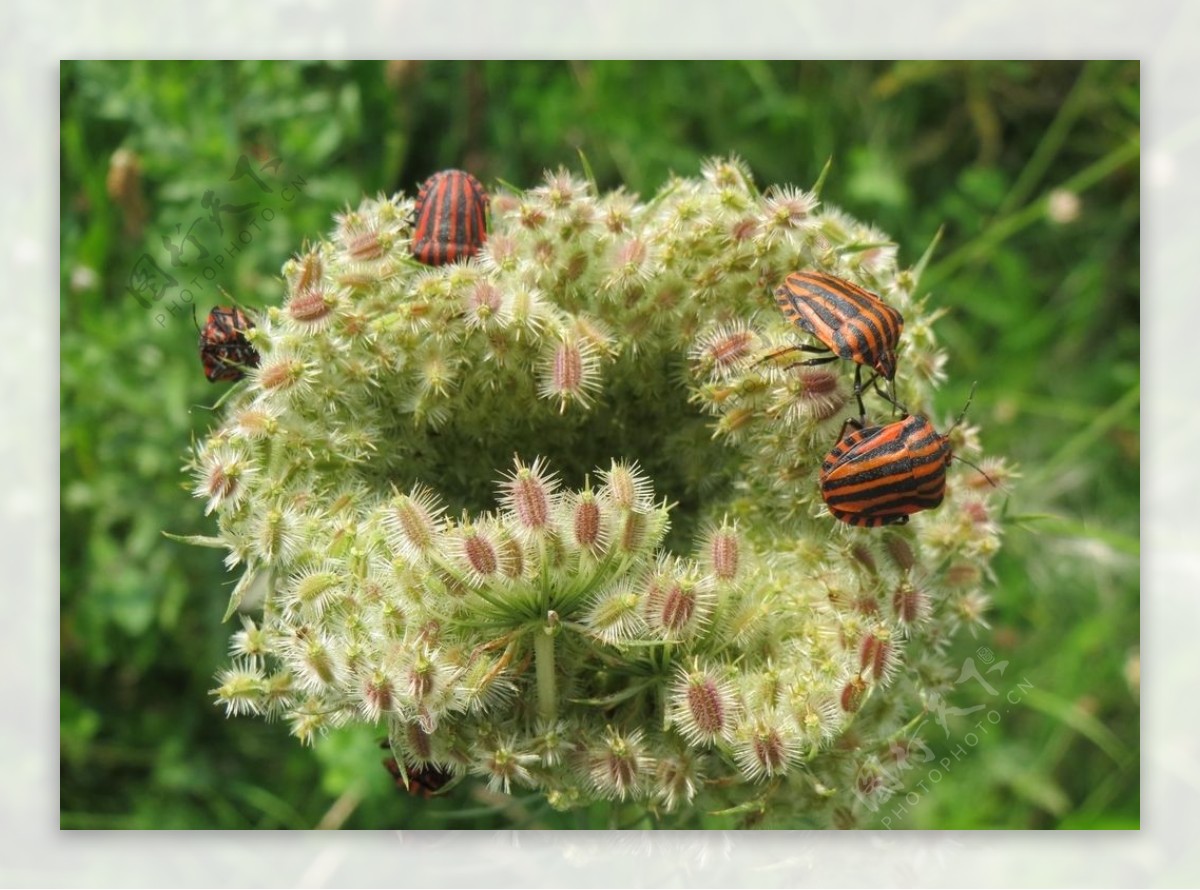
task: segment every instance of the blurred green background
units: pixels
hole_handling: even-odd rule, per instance
[[[810,186],[832,158],[822,197],[891,234],[910,266],[944,226],[944,236],[921,284],[948,313],[936,328],[951,357],[938,411],[949,417],[979,381],[971,413],[989,453],[1010,456],[1022,471],[1008,505],[1005,548],[997,560],[991,633],[957,641],[953,657],[1009,663],[987,676],[997,695],[970,684],[923,733],[934,757],[952,763],[934,782],[925,763],[908,775],[918,801],[890,814],[891,828],[1133,828],[1139,826],[1139,65],[1135,62],[682,63],[402,62],[343,63],[69,62],[61,67],[61,823],[63,828],[234,828],[605,827],[606,809],[557,815],[532,798],[500,799],[467,781],[446,798],[424,802],[394,790],[371,733],[350,731],[303,750],[280,723],[225,718],[209,697],[233,627],[219,623],[231,585],[217,552],[176,544],[161,535],[213,532],[181,469],[188,443],[208,430],[217,393],[202,377],[190,311],[170,295],[143,305],[128,288],[144,253],[193,292],[201,318],[227,289],[250,307],[280,302],[280,264],[365,193],[414,189],[429,173],[452,165],[527,188],[559,164],[580,171],[580,150],[601,186],[651,194],[671,172],[694,176],[706,155],[738,153],[759,182]],[[275,213],[233,251],[238,206],[255,202]],[[218,275],[194,282],[202,249],[226,257]],[[224,233],[215,230],[209,191],[219,199]],[[1004,712],[980,729],[980,703]],[[730,828],[728,819],[701,817],[694,824]],[[233,179],[243,155],[256,175]],[[183,250],[176,268],[164,238]]]

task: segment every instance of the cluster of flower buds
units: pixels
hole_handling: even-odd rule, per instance
[[[869,288],[905,313],[896,391],[911,406],[925,405],[944,374],[928,308],[912,299],[916,282],[885,235],[789,186],[760,192],[738,159],[718,159],[693,178],[674,177],[646,202],[623,191],[606,194],[566,171],[550,173],[539,187],[490,195],[487,233],[474,254],[432,264],[413,257],[419,208],[405,195],[368,200],[338,216],[333,232],[285,264],[286,295],[243,332],[260,359],[228,397],[219,426],[194,451],[195,492],[217,516],[228,567],[242,572],[229,607],[242,621],[214,695],[228,712],[282,719],[302,742],[354,721],[387,732],[398,775],[474,776],[503,792],[535,788],[563,809],[603,799],[638,803],[654,813],[734,812],[787,824],[850,825],[902,784],[895,755],[908,722],[954,681],[944,653],[953,633],[984,622],[988,565],[999,543],[993,490],[952,472],[945,504],[902,528],[857,529],[832,520],[814,482],[831,437],[851,409],[850,372],[837,365],[787,368],[760,359],[795,340],[796,332],[774,308],[773,291],[792,269],[817,269]],[[977,450],[977,430],[959,426],[954,448]],[[986,463],[992,478],[1006,478],[1003,463]]]

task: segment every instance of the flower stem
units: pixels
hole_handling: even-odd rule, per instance
[[[535,630],[534,647],[539,717],[548,722],[554,721],[556,717],[556,705],[557,699],[555,670],[554,635],[547,626]]]

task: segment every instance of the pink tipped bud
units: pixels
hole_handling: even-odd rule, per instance
[[[877,574],[878,570],[874,556],[870,549],[864,544],[860,542],[855,542],[851,548],[851,552],[854,558],[872,575]]]
[[[619,265],[632,264],[640,264],[644,262],[647,256],[647,248],[645,243],[638,238],[631,238],[623,243],[618,250],[616,260]]]
[[[805,222],[817,205],[815,197],[800,190],[789,187],[773,187],[767,194],[763,201],[763,208],[766,225],[774,229],[785,229],[796,228]]]
[[[383,517],[384,530],[389,543],[395,552],[413,559],[420,559],[436,547],[440,541],[442,526],[441,516],[443,509],[433,492],[422,487],[417,487],[408,495],[398,497],[385,509]]]
[[[755,782],[787,771],[800,752],[799,738],[789,723],[779,720],[775,712],[770,711],[750,719],[737,730],[737,742],[734,749],[735,756],[744,774]]]
[[[636,730],[624,735],[609,726],[604,742],[588,755],[588,776],[597,791],[604,797],[623,799],[638,792],[654,765],[652,758],[645,754],[641,730]]]
[[[706,737],[715,737],[723,733],[727,724],[727,711],[719,691],[715,682],[709,678],[704,678],[696,682],[689,683],[687,690],[687,707],[699,733]]]
[[[759,221],[752,217],[743,217],[734,222],[730,229],[730,238],[736,245],[750,240],[756,236],[759,230]]]
[[[890,679],[896,668],[898,657],[895,646],[885,631],[866,633],[859,645],[860,666],[865,676],[878,684]]]
[[[976,566],[969,563],[959,563],[951,565],[946,571],[944,583],[953,588],[967,588],[977,586],[982,580],[982,571]]]
[[[501,192],[492,196],[492,210],[495,215],[507,215],[517,211],[521,207],[519,198],[515,195],[509,192]],[[490,236],[488,244],[491,240]]]
[[[332,309],[332,301],[328,298],[324,291],[318,288],[311,288],[303,291],[297,291],[287,305],[287,311],[294,320],[313,327],[318,327],[327,319]]]
[[[613,503],[621,510],[646,511],[652,507],[653,489],[650,481],[641,471],[637,463],[628,464],[624,462],[614,461],[610,469],[601,474],[605,481],[605,491]]]
[[[239,502],[246,492],[245,477],[254,473],[254,466],[241,451],[219,447],[204,454],[197,470],[197,483],[194,489],[195,496],[207,499],[206,514],[220,507],[230,507]]]
[[[323,275],[324,267],[319,251],[313,250],[293,261],[293,266],[295,277],[292,283],[292,290],[295,294],[307,291],[317,285]]]
[[[545,472],[543,461],[539,458],[530,466],[525,466],[517,457],[515,470],[503,481],[501,501],[505,508],[513,514],[521,530],[530,534],[537,534],[545,531],[550,522],[554,502],[553,497],[557,484],[556,479]]]
[[[559,345],[555,352],[552,374],[552,385],[556,390],[565,392],[578,390],[582,386],[583,378],[583,359],[582,354],[578,347],[571,344],[564,343]]]
[[[374,672],[364,679],[361,691],[363,704],[362,709],[367,719],[373,722],[377,722],[381,716],[391,710],[393,703],[393,692],[390,679],[384,674],[380,672]]]
[[[627,512],[621,517],[617,540],[617,547],[623,554],[633,554],[641,550],[645,545],[649,535],[649,520],[645,514],[636,512]]]
[[[518,257],[516,243],[511,237],[498,233],[494,233],[489,236],[478,255],[479,262],[482,268],[489,272],[501,272],[512,273],[517,267]],[[495,199],[492,204],[494,215],[498,207]]]
[[[657,622],[666,629],[677,633],[689,623],[696,609],[696,603],[693,591],[685,590],[681,584],[677,582],[671,584],[664,590],[660,589],[656,591],[659,595],[660,603],[656,616]]]
[[[890,535],[885,538],[885,546],[890,557],[897,567],[906,571],[912,568],[916,561],[912,548],[906,540],[898,535]]]
[[[982,501],[972,500],[963,503],[961,509],[964,516],[974,525],[980,527],[989,525],[991,520],[989,511],[987,507]]]
[[[754,737],[752,743],[753,759],[758,763],[765,774],[770,775],[778,771],[786,762],[786,749],[778,732],[773,730]]]
[[[840,698],[841,709],[848,713],[853,713],[859,710],[865,697],[866,683],[860,678],[856,677],[844,686]]]
[[[699,577],[695,568],[684,563],[665,559],[660,561],[658,569],[649,577],[644,594],[647,624],[665,638],[678,638],[696,632],[708,617],[713,597],[711,578]]]
[[[898,621],[907,626],[919,624],[928,618],[932,611],[929,595],[906,579],[895,591],[892,598],[893,611]]]
[[[794,420],[823,422],[838,414],[846,405],[848,397],[841,387],[838,376],[830,371],[818,369],[804,369],[786,379],[786,391],[789,401],[776,411]]]
[[[543,226],[546,220],[546,212],[539,206],[534,204],[526,203],[519,206],[518,213],[519,219],[521,226],[527,229],[536,231]]]
[[[592,549],[598,545],[600,534],[600,509],[594,498],[580,499],[575,509],[572,518],[572,533],[577,544],[585,549]]]
[[[498,552],[494,541],[486,534],[479,530],[470,530],[465,533],[461,541],[462,555],[470,569],[478,580],[485,580],[497,574],[500,565]]]
[[[585,408],[590,405],[593,393],[598,387],[598,368],[593,350],[586,341],[576,338],[568,338],[557,343],[542,365],[539,393],[543,398],[558,399],[561,411],[565,409],[567,404],[574,402]]]
[[[405,677],[407,685],[407,693],[414,700],[419,702],[426,698],[434,689],[436,677],[436,667],[430,659],[423,655],[417,657],[410,666]]]
[[[306,368],[305,363],[298,358],[284,357],[263,364],[259,370],[258,381],[261,387],[266,390],[286,390],[303,381]]]
[[[637,287],[646,281],[651,276],[651,266],[647,244],[638,237],[632,237],[620,243],[612,256],[608,273],[603,283],[605,288],[612,291],[624,291]]]
[[[731,327],[719,327],[697,338],[690,351],[690,357],[699,367],[700,373],[709,373],[723,380],[742,367],[754,350],[757,336],[754,332],[739,324]]]
[[[359,262],[376,260],[383,256],[387,249],[386,241],[379,233],[372,231],[364,231],[349,236],[346,242],[346,248],[349,255],[352,259]]]
[[[703,745],[729,736],[733,718],[737,712],[737,705],[730,683],[714,671],[696,667],[692,671],[683,670],[672,689],[670,705],[672,717],[682,735],[693,745]]]
[[[480,280],[472,287],[467,296],[465,319],[467,326],[475,328],[487,328],[503,318],[503,299],[501,291],[493,284],[486,280]]]
[[[875,594],[870,592],[865,592],[854,598],[853,605],[853,609],[860,614],[869,617],[878,615],[880,610],[880,604]]]
[[[722,527],[713,533],[708,543],[707,554],[708,562],[714,576],[720,581],[731,581],[737,576],[740,560],[740,541],[735,531],[727,527]]]
[[[236,477],[228,472],[227,468],[218,463],[210,467],[207,475],[204,479],[200,488],[200,493],[209,498],[211,504],[218,504],[229,498],[235,490],[237,484]]]

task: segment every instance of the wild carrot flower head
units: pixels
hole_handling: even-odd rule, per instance
[[[954,694],[947,646],[956,633],[986,631],[989,564],[1000,542],[999,492],[968,467],[952,467],[943,504],[890,528],[858,528],[831,518],[817,478],[848,418],[857,419],[853,361],[808,364],[815,338],[780,312],[773,292],[792,271],[817,270],[867,289],[905,316],[894,389],[908,410],[930,416],[934,391],[955,367],[939,344],[917,271],[898,267],[908,249],[800,187],[757,187],[743,160],[707,161],[696,176],[674,176],[655,195],[599,194],[587,179],[559,169],[529,191],[497,191],[478,251],[437,266],[414,258],[412,196],[374,197],[337,215],[332,232],[287,260],[276,302],[252,333],[261,363],[230,391],[215,427],[191,454],[192,486],[237,571],[229,612],[243,612],[212,695],[229,715],[281,719],[304,745],[353,722],[386,731],[398,774],[455,776],[502,794],[539,792],[560,809],[609,801],[669,819],[718,810],[776,824],[862,824],[880,798],[898,788],[890,758],[898,731],[933,700]],[[1017,477],[1009,464],[981,455],[982,431],[962,425],[952,431],[953,447],[1005,484]],[[870,387],[862,395],[871,425],[890,423],[894,408]]]

